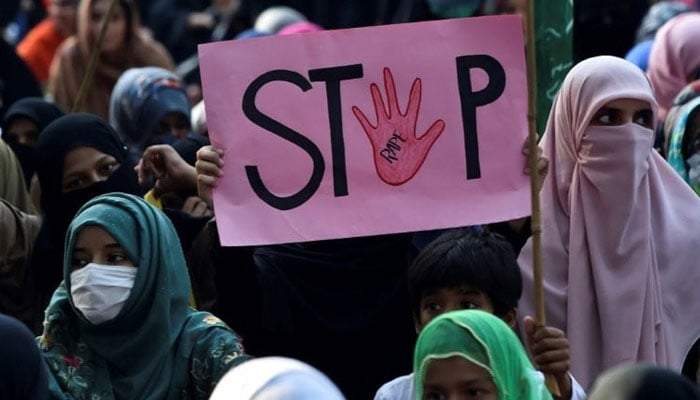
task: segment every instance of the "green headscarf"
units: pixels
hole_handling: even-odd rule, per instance
[[[63,282],[55,292],[47,309],[44,332],[39,341],[51,373],[50,390],[54,398],[128,399],[147,398],[161,399],[190,398],[207,398],[217,381],[228,369],[246,359],[238,336],[220,320],[209,313],[197,312],[188,307],[190,284],[184,257],[175,231],[167,216],[138,197],[121,193],[113,193],[94,198],[81,208],[68,229],[64,257]],[[73,251],[78,233],[88,225],[102,227],[119,242],[138,269],[131,293],[121,312],[113,319],[97,325],[91,323],[74,307],[70,293],[70,277]]]
[[[417,341],[414,356],[414,378],[416,399],[423,399],[423,385],[429,363],[436,359],[445,359],[456,356],[462,357],[488,371],[492,377],[500,400],[516,399],[520,400],[537,399],[553,399],[542,382],[538,381],[534,368],[529,360],[521,343],[511,328],[499,318],[486,312],[477,310],[461,310],[442,314],[430,322],[421,332]]]

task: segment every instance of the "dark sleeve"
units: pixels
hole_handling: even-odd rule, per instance
[[[216,303],[217,293],[214,280],[215,276],[211,253],[212,249],[212,240],[208,223],[205,227],[193,241],[192,246],[185,254],[190,278],[192,290],[195,300],[197,310],[212,312]]]
[[[253,254],[254,247],[221,247],[215,219],[212,219],[196,239],[187,257],[193,291],[199,309],[211,312],[221,319],[243,337],[247,336],[259,315],[260,294]]]
[[[204,228],[211,217],[194,217],[178,209],[164,208],[163,211],[173,224],[181,244],[184,254],[188,253],[195,239]]]
[[[511,245],[516,255],[520,253],[520,251],[532,234],[531,229],[531,218],[527,217],[523,227],[520,232],[514,231],[506,221],[487,225],[487,229],[492,232],[502,235]]]

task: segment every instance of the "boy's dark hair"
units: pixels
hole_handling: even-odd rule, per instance
[[[516,308],[522,293],[522,278],[515,254],[510,244],[502,236],[485,231],[476,233],[459,230],[451,230],[438,237],[421,251],[408,270],[407,277],[409,294],[414,315],[419,317],[421,299],[429,293],[442,288],[452,288],[467,284],[487,295],[493,303],[495,316],[504,317],[511,309]]]

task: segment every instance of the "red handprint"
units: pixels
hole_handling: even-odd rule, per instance
[[[388,105],[388,112],[385,106],[377,84],[372,83],[370,87],[372,97],[377,118],[376,126],[372,125],[362,111],[356,106],[352,106],[352,111],[367,135],[372,145],[375,165],[379,177],[387,184],[398,186],[412,179],[425,160],[430,149],[445,128],[445,122],[441,119],[435,121],[421,137],[416,137],[416,127],[421,99],[421,78],[416,78],[412,85],[405,113],[401,113],[398,102],[394,80],[391,72],[388,68],[384,68],[383,73]]]

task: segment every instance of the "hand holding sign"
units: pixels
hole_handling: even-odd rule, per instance
[[[195,166],[197,177],[197,185],[198,195],[207,205],[209,209],[214,210],[212,196],[212,189],[217,186],[217,181],[223,174],[222,169],[224,162],[224,151],[208,144],[199,149],[196,154],[197,159]]]
[[[421,78],[416,78],[412,85],[405,113],[401,113],[397,96],[396,89],[392,74],[388,68],[384,68],[384,79],[388,105],[388,111],[385,105],[377,85],[373,83],[370,88],[377,118],[376,126],[372,125],[362,111],[356,106],[352,107],[353,113],[360,123],[372,144],[376,170],[380,178],[388,184],[398,186],[413,178],[425,160],[430,149],[445,128],[445,123],[441,119],[434,122],[419,139],[416,135],[416,128],[421,98]]]
[[[551,374],[556,380],[560,393],[556,398],[570,399],[572,394],[572,388],[571,377],[569,372],[570,366],[570,361],[569,342],[564,332],[557,328],[538,325],[533,317],[526,316],[523,323],[525,330],[527,340],[526,342],[532,354],[534,363],[538,370],[546,374]]]

